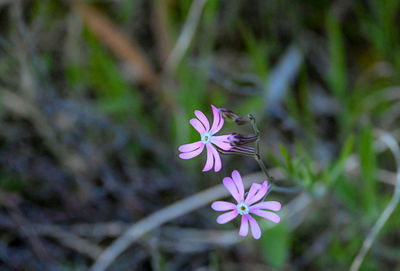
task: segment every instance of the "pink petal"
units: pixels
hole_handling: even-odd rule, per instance
[[[242,200],[242,198],[241,198],[238,190],[233,180],[229,177],[225,177],[223,180],[223,183],[227,190],[228,190],[238,203],[240,203]]]
[[[256,183],[252,183],[252,184],[248,193],[245,201],[247,205],[247,202],[249,199],[254,197],[254,196],[260,188],[261,186],[260,184]]]
[[[179,154],[179,157],[182,159],[190,159],[194,157],[199,155],[203,150],[204,148],[204,143],[201,147],[191,152],[188,152]]]
[[[214,171],[217,172],[221,170],[222,166],[221,159],[218,152],[217,151],[214,147],[210,146],[211,148],[212,154],[213,152],[214,162]]]
[[[225,213],[219,216],[218,216],[217,220],[216,220],[218,224],[224,224],[232,220],[236,217],[238,216],[237,210],[235,208],[235,210]]]
[[[253,217],[249,215],[248,218],[250,223],[252,234],[254,238],[255,239],[259,239],[261,236],[261,230],[257,222]]]
[[[208,120],[204,114],[200,111],[199,110],[195,110],[194,113],[196,116],[201,122],[204,126],[206,131],[209,131],[210,129],[210,125]]]
[[[266,202],[261,202],[257,204],[251,206],[250,209],[250,210],[257,209],[266,209],[274,211],[279,211],[281,208],[281,203],[276,201],[268,201]]]
[[[238,190],[240,197],[240,201],[243,201],[244,197],[244,188],[242,179],[240,173],[236,170],[235,169],[232,173],[232,178]]]
[[[206,132],[205,128],[198,119],[194,118],[190,120],[190,124],[201,134],[205,133]]]
[[[229,142],[229,138],[231,137],[230,133],[229,135],[223,135],[213,136],[213,138],[218,140],[221,141],[225,142]]]
[[[207,158],[205,166],[203,169],[203,172],[208,171],[212,169],[214,164],[214,156],[212,150],[213,147],[209,144],[206,145],[207,151]]]
[[[213,136],[211,138],[211,143],[212,143],[217,146],[221,149],[227,151],[228,151],[234,147],[232,146],[231,146],[228,140],[224,138],[225,136]],[[224,137],[222,138],[220,137]]]
[[[190,152],[196,150],[196,149],[201,147],[201,145],[205,145],[200,141],[192,143],[191,143],[183,145],[182,145],[177,149],[181,152]]]
[[[262,185],[258,184],[255,186],[253,184],[245,201],[246,205],[250,205],[262,199],[267,192],[268,188],[268,182],[266,181],[264,181]],[[254,189],[253,186],[256,187]],[[252,190],[253,189],[253,192]]]
[[[224,120],[221,115],[218,109],[213,105],[211,105],[213,112],[213,118],[214,116],[213,124],[211,128],[210,133],[213,134],[217,133],[222,127],[224,123]]]
[[[232,210],[236,209],[236,205],[232,203],[224,201],[216,201],[212,203],[211,208],[215,210],[216,211],[223,211]]]
[[[251,209],[249,212],[262,217],[271,221],[275,223],[279,223],[280,221],[280,217],[276,214],[272,212],[262,210],[258,209]]]
[[[244,237],[248,235],[249,228],[248,219],[249,215],[243,215],[241,220],[241,224],[240,228],[239,233],[240,236]]]

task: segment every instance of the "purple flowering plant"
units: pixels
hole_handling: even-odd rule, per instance
[[[207,117],[199,110],[194,111],[196,118],[191,119],[190,123],[193,127],[200,135],[200,140],[196,142],[183,145],[177,149],[181,152],[178,156],[182,159],[191,159],[201,154],[205,147],[207,157],[203,171],[210,171],[213,167],[215,172],[221,171],[222,165],[220,154],[233,154],[250,156],[254,157],[269,181],[272,180],[260,155],[259,141],[260,137],[255,118],[249,113],[248,120],[240,117],[230,110],[223,108],[217,108],[213,105],[211,105],[213,113],[213,123],[211,127]],[[216,211],[228,211],[218,216],[217,223],[224,224],[234,219],[238,216],[241,216],[241,225],[239,231],[240,236],[247,236],[250,228],[254,238],[258,240],[261,236],[261,230],[259,225],[253,215],[258,216],[266,219],[274,223],[280,223],[280,217],[272,211],[279,211],[282,205],[276,201],[264,201],[272,186],[266,179],[261,183],[252,183],[249,192],[245,193],[244,185],[240,174],[237,170],[233,170],[232,177],[224,177],[223,184],[235,200],[235,203],[224,201],[214,201],[210,207]],[[216,135],[222,129],[225,119],[233,120],[238,125],[251,122],[254,134],[244,135],[234,133],[223,135]],[[244,146],[253,142],[257,143],[255,147]]]

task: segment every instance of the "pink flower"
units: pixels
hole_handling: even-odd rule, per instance
[[[250,223],[252,234],[255,239],[259,239],[261,236],[261,230],[257,222],[250,214],[253,214],[267,219],[275,223],[280,223],[280,217],[276,214],[272,212],[263,210],[264,209],[275,211],[279,211],[281,208],[281,204],[276,201],[270,201],[255,203],[262,200],[268,189],[268,182],[265,181],[261,184],[253,183],[245,199],[245,195],[244,188],[241,176],[237,170],[232,171],[232,178],[226,176],[223,180],[223,184],[235,199],[238,204],[222,201],[217,201],[212,203],[211,207],[216,211],[229,211],[217,217],[217,223],[224,224],[234,219],[239,215],[241,215],[241,224],[239,232],[239,236],[247,236],[249,231],[249,223]]]
[[[190,159],[199,155],[203,150],[205,146],[207,150],[207,159],[203,171],[207,171],[211,170],[214,165],[214,171],[219,172],[222,166],[220,157],[218,152],[215,147],[215,146],[225,151],[229,151],[232,147],[229,143],[228,139],[230,135],[214,135],[223,127],[224,121],[219,111],[215,106],[211,105],[213,112],[214,119],[213,124],[211,128],[208,120],[204,114],[200,110],[195,110],[194,112],[197,118],[190,119],[190,123],[200,134],[201,140],[194,143],[186,144],[179,147],[180,152],[179,157],[182,159]]]

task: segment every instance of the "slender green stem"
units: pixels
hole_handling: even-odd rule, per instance
[[[256,141],[256,152],[253,156],[257,162],[263,172],[266,176],[269,181],[270,181],[270,185],[268,187],[268,191],[269,191],[265,196],[263,200],[264,200],[268,193],[272,191],[272,190],[281,193],[289,194],[294,193],[296,193],[300,191],[302,187],[301,186],[287,187],[289,188],[283,187],[277,186],[277,185],[273,183],[273,179],[271,175],[269,174],[266,166],[261,158],[260,147],[260,133],[256,124],[256,122],[255,117],[251,114],[249,114],[248,117],[252,125],[252,127],[257,138]]]
[[[264,173],[268,179],[272,181],[273,179],[269,174],[267,169],[264,163],[260,157],[260,156],[257,152],[254,156],[255,159]]]
[[[260,147],[260,133],[256,124],[256,122],[255,117],[251,114],[249,114],[248,117],[252,125],[253,130],[257,138],[256,141],[256,153],[254,156],[255,159],[266,176],[271,182],[273,179],[268,172],[267,168],[261,158]]]

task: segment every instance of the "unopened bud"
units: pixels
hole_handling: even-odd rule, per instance
[[[247,136],[235,133],[232,133],[228,138],[229,143],[233,146],[237,146],[242,145],[253,142],[257,140],[257,136],[255,135],[249,135]]]
[[[254,148],[253,147],[241,146],[234,146],[233,148],[228,151],[225,151],[219,148],[217,148],[218,151],[223,154],[232,155],[239,155],[252,156],[256,155],[256,152]]]
[[[235,122],[236,124],[241,125],[247,122],[247,120],[238,116],[237,114],[230,110],[225,108],[221,108],[219,109],[222,115],[225,119],[229,119]]]

